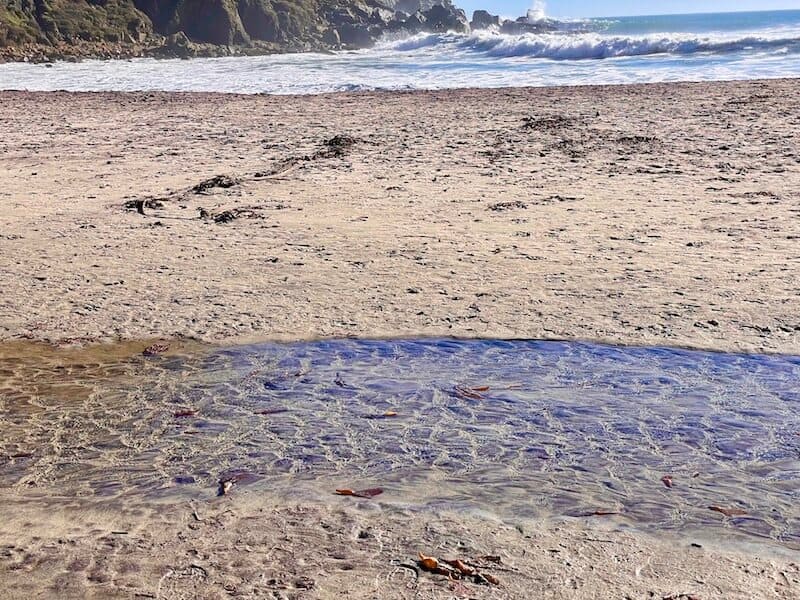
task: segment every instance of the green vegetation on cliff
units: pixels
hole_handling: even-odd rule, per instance
[[[251,39],[283,44],[310,41],[319,37],[324,28],[324,18],[319,11],[324,7],[361,5],[360,1],[300,0],[0,0],[0,45],[86,41],[141,41],[154,33],[168,35],[182,31],[193,41],[224,45],[247,44]]]
[[[132,0],[0,0],[0,44],[6,45],[28,43],[53,43],[61,41],[107,41],[111,42],[138,41],[153,33],[150,19],[135,7]]]
[[[441,11],[428,22],[427,16],[408,20],[416,27],[429,27],[433,30],[454,25],[458,28],[467,25],[462,11],[458,16],[450,0],[260,0],[0,0],[0,46],[11,48],[32,44],[73,48],[85,44],[139,45],[151,48],[163,46],[163,55],[196,56],[200,44],[212,45],[224,52],[249,50],[296,50],[338,47],[361,47],[370,45],[385,31],[397,31],[406,25],[405,16],[396,21],[394,9],[399,7],[424,8],[438,1],[447,7],[449,20],[442,21]]]

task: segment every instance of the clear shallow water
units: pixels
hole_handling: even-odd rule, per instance
[[[487,512],[511,519],[588,516],[646,529],[721,533],[776,541],[800,549],[800,357],[730,355],[654,348],[619,348],[578,343],[428,340],[344,341],[257,345],[212,352],[202,356],[142,357],[108,363],[91,358],[60,366],[36,359],[0,359],[0,485],[24,497],[126,504],[191,497],[214,497],[219,480],[238,473],[234,494],[249,488],[291,499],[331,499],[334,488],[385,488],[377,500],[391,505]],[[707,507],[739,508],[746,514],[729,519]],[[660,479],[672,476],[671,489]],[[598,517],[596,511],[620,514]]]
[[[484,31],[467,34],[420,35],[410,39],[386,40],[371,50],[329,54],[303,54],[256,57],[157,61],[146,59],[107,62],[57,63],[53,65],[0,64],[0,89],[95,91],[127,91],[146,90],[294,94],[383,89],[390,90],[640,83],[644,82],[734,80],[800,76],[800,11],[767,12],[580,20],[560,23],[561,31],[547,34],[503,35]]]

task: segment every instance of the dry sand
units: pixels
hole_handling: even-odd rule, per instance
[[[153,94],[0,94],[0,338],[59,342],[188,337],[214,343],[341,336],[441,335],[518,338],[582,338],[624,343],[800,353],[800,81],[420,93],[360,94],[294,98]],[[108,508],[76,499],[37,500],[14,489],[0,490],[0,588],[4,598],[339,598],[638,598],[799,598],[800,572],[796,557],[769,546],[719,546],[708,541],[624,532],[613,518],[574,519],[516,527],[476,516],[416,513],[371,501],[287,504],[243,488],[229,496],[194,504]],[[418,550],[444,557],[501,556],[501,564],[486,564],[501,586],[466,585],[406,568]],[[236,185],[196,193],[190,188],[217,174],[232,177]],[[122,204],[151,199],[161,202],[141,215]],[[238,218],[224,224],[214,219],[230,209]]]
[[[665,344],[719,349],[800,352],[800,82],[762,82],[282,97],[217,95],[0,93],[0,280],[0,339],[25,338],[54,341],[187,336],[213,342],[351,336],[450,335],[472,337],[593,339],[625,344]],[[240,179],[242,183],[197,194],[186,190],[218,174]],[[164,208],[146,209],[147,217],[121,207],[128,200],[160,198]],[[337,134],[356,138],[338,157],[320,150]],[[219,212],[246,207],[252,211],[225,225],[212,221]]]

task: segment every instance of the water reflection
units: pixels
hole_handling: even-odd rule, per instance
[[[184,355],[84,360],[65,365],[42,357],[0,357],[0,483],[17,494],[61,501],[72,498],[124,503],[213,494],[220,478],[234,472],[253,489],[294,499],[327,494],[336,487],[383,486],[381,501],[409,506],[484,510],[510,518],[619,513],[608,518],[640,527],[678,530],[704,528],[772,539],[800,547],[800,357],[730,355],[654,348],[620,348],[578,343],[429,340],[373,341],[344,340],[290,344],[268,344]],[[728,517],[707,507],[745,510],[745,515]],[[661,480],[670,474],[672,488]]]

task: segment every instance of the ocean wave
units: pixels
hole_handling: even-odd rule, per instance
[[[747,52],[800,52],[800,34],[786,32],[781,36],[756,35],[728,36],[698,36],[682,34],[658,34],[639,36],[614,36],[595,33],[567,34],[552,33],[540,34],[505,35],[493,32],[483,31],[469,34],[424,34],[398,41],[385,43],[383,49],[403,52],[445,50],[477,53],[488,57],[503,58],[523,57],[556,60],[582,60],[669,54],[685,56],[695,54]]]

